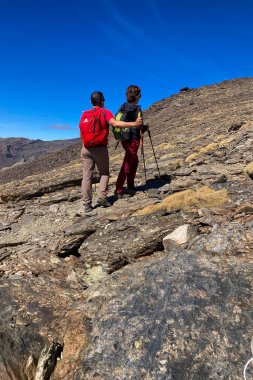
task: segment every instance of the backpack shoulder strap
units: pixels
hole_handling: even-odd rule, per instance
[[[101,113],[102,116],[103,114],[105,124],[108,126],[109,126],[109,123],[106,118],[106,114],[105,111],[102,110]]]
[[[121,105],[116,114],[115,117],[116,120],[121,120],[126,121],[125,118],[126,112],[125,107],[125,103]]]
[[[141,117],[142,113],[142,109],[140,105],[137,105],[137,116],[138,118],[140,114]]]
[[[106,121],[106,114],[103,108],[99,107],[95,107],[92,109],[94,113],[95,111],[96,113],[97,117],[99,120],[102,114],[105,119]]]

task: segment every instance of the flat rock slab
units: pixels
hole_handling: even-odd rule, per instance
[[[82,365],[74,379],[79,380],[97,379],[101,380],[122,379],[196,380],[211,379],[242,379],[243,368],[251,354],[250,347],[253,331],[252,297],[253,273],[253,265],[245,260],[192,253],[184,251],[179,251],[171,256],[154,261],[135,264],[112,274],[110,279],[98,288],[90,288],[87,292],[88,302],[81,307],[90,319],[92,327],[87,348],[83,351]]]

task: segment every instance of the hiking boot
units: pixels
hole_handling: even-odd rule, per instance
[[[108,202],[107,198],[98,198],[97,202],[97,206],[106,207],[110,207],[111,205],[112,204]]]
[[[136,189],[135,191],[134,187],[128,187],[125,191],[125,193],[131,195],[129,196],[134,196],[136,193]]]
[[[129,193],[123,192],[121,193],[116,193],[117,199],[129,199],[131,196]]]
[[[90,204],[86,204],[85,206],[84,204],[84,213],[85,215],[89,215],[93,210],[92,206]]]

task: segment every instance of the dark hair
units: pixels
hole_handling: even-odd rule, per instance
[[[141,97],[141,91],[140,87],[139,87],[135,85],[129,85],[126,91],[126,95],[127,101],[131,103],[132,102],[136,102],[134,101],[138,100],[136,99]]]
[[[98,91],[94,91],[93,93],[92,91],[91,97],[90,97],[92,105],[94,106],[98,106],[102,105],[103,101],[105,100],[102,92]]]

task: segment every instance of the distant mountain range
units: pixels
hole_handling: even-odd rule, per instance
[[[0,168],[6,168],[10,167],[14,165],[20,164],[34,160],[36,158],[41,157],[53,152],[58,151],[66,147],[76,144],[76,143],[81,140],[77,139],[61,140],[47,141],[39,140],[41,139],[32,140],[25,138],[0,138]]]

